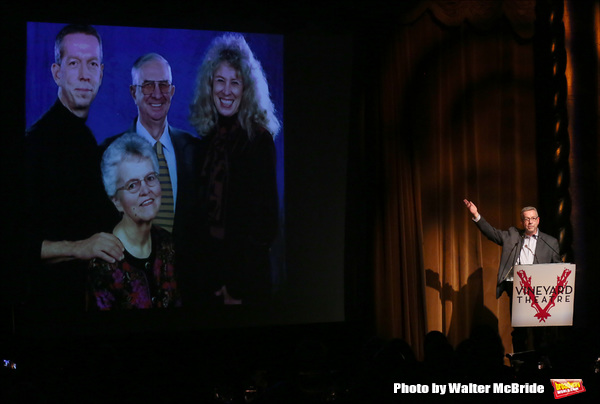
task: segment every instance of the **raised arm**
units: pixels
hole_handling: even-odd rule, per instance
[[[466,199],[462,200],[473,217],[475,224],[484,235],[490,240],[499,245],[504,245],[505,242],[511,238],[510,231],[503,231],[495,228],[491,225],[480,215],[476,206],[473,202]],[[516,229],[512,228],[516,235]]]

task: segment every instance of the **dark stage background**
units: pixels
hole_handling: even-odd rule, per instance
[[[538,398],[553,402],[550,378],[582,378],[588,391],[569,400],[592,403],[600,397],[595,364],[600,353],[597,314],[600,307],[594,249],[599,243],[597,209],[600,172],[598,134],[598,1],[514,1],[448,2],[426,1],[348,3],[334,0],[313,9],[290,1],[275,5],[234,2],[227,12],[220,5],[186,4],[159,12],[128,3],[93,16],[73,9],[34,10],[20,6],[3,13],[7,30],[5,53],[16,57],[7,77],[14,78],[14,97],[2,99],[8,133],[21,134],[24,127],[24,21],[72,21],[80,18],[99,25],[145,25],[149,19],[162,27],[284,34],[284,54],[286,255],[288,299],[298,304],[269,324],[232,326],[216,330],[162,330],[144,334],[50,340],[21,339],[11,333],[10,305],[3,305],[4,352],[25,364],[20,372],[4,372],[11,392],[39,397],[78,396],[103,385],[102,398],[134,397],[225,402],[228,393],[232,402],[243,402],[243,392],[253,387],[265,402],[371,402],[422,401],[428,397],[391,396],[392,382],[428,383],[456,377],[465,382],[536,382],[546,385],[546,393]],[[577,296],[574,326],[548,330],[545,347],[523,358],[522,368],[509,368],[504,353],[511,352],[508,301],[492,296],[501,248],[481,237],[461,203],[463,198],[472,199],[489,222],[502,229],[517,224],[520,206],[537,204],[542,220],[539,228],[559,238],[565,260],[577,263]],[[8,176],[6,189],[18,189],[18,172]],[[134,373],[135,386],[115,380]],[[9,147],[19,148],[19,136],[9,136]],[[18,225],[18,218],[8,218],[8,228]],[[158,382],[174,387],[156,392]],[[2,279],[11,279],[8,265]]]

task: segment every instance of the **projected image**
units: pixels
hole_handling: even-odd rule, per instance
[[[100,26],[88,27],[70,26],[54,45],[56,37],[67,24],[28,23],[26,76],[27,176],[31,182],[27,203],[34,208],[28,222],[28,231],[41,250],[42,266],[54,266],[52,280],[39,276],[40,297],[47,308],[65,305],[72,309],[105,310],[138,308],[207,307],[237,305],[254,306],[269,305],[285,277],[284,253],[283,90],[283,37],[279,35],[191,30]],[[59,299],[51,294],[55,283],[65,292]],[[43,194],[45,203],[34,202]]]

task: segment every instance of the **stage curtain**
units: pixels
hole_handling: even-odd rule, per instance
[[[381,336],[404,338],[421,358],[424,334],[435,329],[444,332],[454,346],[468,337],[473,325],[483,324],[496,328],[502,338],[506,351],[511,352],[509,303],[506,295],[497,300],[495,294],[497,273],[501,248],[481,235],[463,204],[464,197],[472,200],[490,223],[501,230],[519,224],[520,207],[537,203],[537,177],[535,145],[535,115],[533,50],[530,35],[520,36],[508,20],[497,20],[482,28],[462,19],[449,27],[430,9],[393,29],[388,38],[381,40],[380,59],[367,69],[367,83],[362,108],[362,141],[373,170],[374,216],[373,236],[374,294],[377,330]]]

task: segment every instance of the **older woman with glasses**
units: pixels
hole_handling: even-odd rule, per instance
[[[204,282],[223,304],[249,304],[265,302],[269,298],[271,281],[269,249],[277,233],[278,225],[278,199],[277,195],[274,136],[279,132],[280,124],[274,113],[274,106],[270,98],[267,81],[261,66],[241,34],[225,34],[214,39],[208,50],[200,67],[191,109],[191,122],[202,138],[203,150],[202,168],[200,174],[203,233],[204,237],[200,244],[203,249],[202,259],[206,262],[205,271],[211,275]]]
[[[170,233],[152,223],[159,210],[161,202],[161,187],[158,178],[159,166],[156,155],[148,141],[133,133],[129,133],[120,137],[111,144],[104,153],[101,164],[103,180],[106,192],[123,217],[113,230],[113,234],[120,239],[125,248],[124,261],[111,263],[98,259],[91,260],[89,268],[89,279],[92,297],[95,303],[95,307],[101,310],[144,308],[163,308],[181,305],[174,274],[173,255],[174,255]]]

